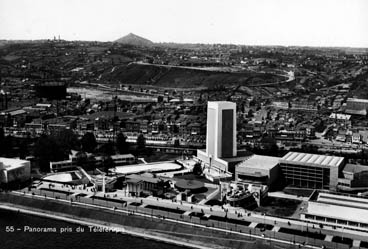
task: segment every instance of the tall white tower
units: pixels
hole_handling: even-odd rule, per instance
[[[237,153],[236,144],[236,104],[232,102],[222,101],[216,101],[212,102],[208,102],[207,119],[207,126],[206,149],[206,154],[210,157],[218,158],[235,157]]]

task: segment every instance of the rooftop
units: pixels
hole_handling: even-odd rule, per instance
[[[364,110],[358,110],[346,109],[345,112],[350,114],[357,115],[363,115],[363,116],[367,114],[367,111],[363,109]]]
[[[368,166],[366,165],[347,164],[346,165],[343,170],[343,172],[359,173],[364,171],[368,171]]]
[[[8,158],[0,157],[0,170],[3,166],[5,169],[9,169],[16,168],[24,166],[24,164],[29,163],[29,161],[25,160],[18,159],[12,158]]]
[[[112,159],[115,161],[115,160],[124,159],[133,159],[135,158],[134,155],[130,154],[119,154],[117,155],[112,155],[111,158]],[[103,160],[103,156],[96,156],[95,159],[98,160]]]
[[[345,114],[335,113],[331,113],[330,117],[328,118],[332,119],[345,120],[350,120],[351,116],[352,115]]]
[[[345,159],[342,157],[332,156],[313,154],[304,153],[296,152],[288,152],[284,157],[280,159],[280,162],[285,163],[290,163],[306,165],[316,165],[332,167],[339,167],[343,161]]]
[[[112,171],[117,173],[124,174],[134,174],[144,172],[152,172],[171,171],[178,170],[182,168],[182,166],[178,164],[171,162],[156,162],[158,163],[139,164],[133,165],[121,166],[115,167]]]
[[[280,158],[278,157],[267,156],[259,155],[253,155],[237,165],[237,167],[244,167],[262,169],[269,169],[275,167],[279,162]]]
[[[314,215],[331,218],[352,221],[362,223],[368,223],[368,199],[366,198],[354,195],[350,195],[339,193],[333,193],[322,191],[316,191],[310,196],[307,212]]]
[[[336,193],[330,193],[318,192],[318,195],[312,197],[315,197],[309,200],[327,204],[334,205],[364,209],[368,209],[368,199],[366,198],[357,196],[340,194]]]
[[[236,103],[227,101],[209,101],[208,104],[208,108],[212,108],[227,109],[235,109],[236,107]]]
[[[368,99],[364,99],[352,98],[348,98],[347,101],[354,102],[361,102],[368,103]]]
[[[136,183],[141,181],[153,183],[157,183],[162,179],[158,178],[154,178],[152,175],[152,177],[142,174],[143,175],[133,174],[128,176],[127,177],[127,182]]]

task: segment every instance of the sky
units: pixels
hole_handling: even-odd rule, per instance
[[[339,46],[356,47],[368,47],[368,0],[0,0],[0,39],[51,39],[55,36],[67,40],[80,40],[113,41],[129,33],[133,33],[156,42],[205,43],[215,43],[251,45]]]

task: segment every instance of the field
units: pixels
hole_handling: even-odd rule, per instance
[[[207,87],[211,88],[226,85],[242,85],[264,83],[269,83],[284,80],[284,77],[277,76],[270,74],[265,74],[249,72],[235,73],[198,70],[183,68],[167,67],[152,65],[145,65],[132,63],[127,65],[117,67],[113,72],[109,71],[105,72],[102,77],[102,81],[121,82],[125,84],[132,84],[162,86],[167,87],[180,87],[184,88],[191,87]],[[250,81],[247,80],[252,77]]]

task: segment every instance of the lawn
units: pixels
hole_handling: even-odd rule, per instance
[[[257,207],[254,211],[265,213],[269,215],[276,216],[288,217],[294,214],[298,207],[301,202],[301,201],[282,198],[268,197],[263,202],[261,207]]]

